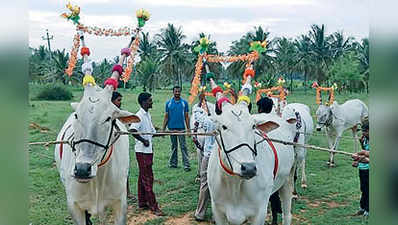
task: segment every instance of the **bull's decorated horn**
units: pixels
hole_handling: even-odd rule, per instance
[[[92,76],[93,70],[92,64],[89,60],[88,57],[90,54],[90,50],[86,45],[84,38],[83,32],[79,32],[80,34],[80,38],[82,45],[81,52],[80,52],[83,58],[82,70],[83,74],[85,74],[83,78],[83,86],[89,85],[94,86],[96,85],[94,77]]]
[[[250,102],[250,96],[252,92],[251,77],[252,76],[248,76],[245,83],[242,87],[241,90],[241,94],[238,98],[237,104],[238,103],[244,102],[247,103],[249,106]]]
[[[212,78],[210,78],[210,82],[212,90],[212,94],[216,97],[216,103],[219,109],[223,108],[222,107],[223,103],[227,102],[231,102],[230,101],[227,97],[225,97],[223,93],[223,89],[217,85],[216,84]]]

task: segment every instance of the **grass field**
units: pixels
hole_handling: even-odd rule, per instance
[[[309,150],[307,157],[307,172],[308,186],[306,190],[298,189],[300,197],[293,205],[293,224],[328,224],[339,225],[362,224],[367,223],[360,217],[350,216],[358,209],[360,196],[358,172],[356,168],[353,168],[349,157],[338,155],[335,160],[337,167],[330,169],[325,165],[328,158],[328,153]],[[197,167],[196,154],[192,141],[187,138],[187,142],[190,154],[192,171],[184,173],[181,160],[181,155],[179,151],[179,169],[168,169],[168,163],[170,148],[170,138],[155,138],[154,145],[155,158],[153,167],[155,178],[154,188],[158,202],[167,216],[158,218],[138,210],[136,203],[130,202],[128,213],[130,224],[197,224],[193,219],[192,214],[196,207],[199,185],[194,182]],[[53,145],[47,150],[42,146],[32,146],[29,151],[30,205],[29,218],[32,225],[51,225],[72,224],[71,219],[67,211],[65,193],[53,160]],[[47,133],[35,128],[29,128],[29,142],[55,140],[57,133],[72,110],[68,101],[37,101],[31,100],[29,104],[29,124],[34,123],[50,129]],[[161,127],[165,101],[171,97],[171,91],[158,90],[153,95],[154,104],[151,112],[155,126]],[[302,92],[295,92],[287,97],[288,103],[297,102],[309,105],[314,116],[317,106],[315,102],[315,91],[309,91],[307,95]],[[137,96],[138,92],[120,89],[119,91],[124,95],[122,108],[135,113],[138,109]],[[132,193],[136,194],[136,184],[138,173],[133,147],[134,139],[130,138],[131,173],[129,178]],[[336,95],[336,100],[340,103],[353,98],[358,98],[368,104],[368,96],[364,94],[348,94],[346,95]],[[347,139],[342,139],[339,150],[353,152],[353,140]],[[327,143],[326,137],[320,136],[313,136],[309,144],[326,147]],[[79,101],[82,94],[82,88],[73,88],[74,101]],[[30,87],[30,100],[34,97],[37,92],[37,87]],[[206,218],[210,220],[211,212],[210,207],[207,212]],[[187,89],[182,97],[187,97]],[[352,136],[347,131],[344,136]]]

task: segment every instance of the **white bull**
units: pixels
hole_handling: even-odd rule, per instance
[[[71,103],[75,111],[70,115],[58,135],[57,140],[67,140],[72,142],[71,146],[67,144],[60,144],[55,146],[55,159],[57,167],[59,171],[61,180],[65,188],[68,208],[71,214],[73,220],[76,225],[90,225],[90,214],[98,215],[102,224],[106,221],[104,211],[107,206],[113,207],[114,219],[116,225],[126,225],[127,206],[126,199],[126,183],[128,174],[129,162],[129,141],[128,136],[124,135],[120,136],[116,135],[116,130],[126,131],[125,127],[120,121],[127,123],[138,122],[140,118],[127,111],[121,110],[112,104],[111,99],[113,88],[108,85],[103,89],[97,86],[89,85],[85,87],[83,97],[80,103]]]
[[[287,140],[292,140],[292,132],[285,122],[278,116],[262,114],[250,115],[245,102],[234,105],[223,103],[221,115],[212,116],[219,134],[216,139],[220,144],[218,151],[211,154],[208,167],[208,182],[211,198],[213,215],[217,225],[236,224],[241,224],[248,220],[255,225],[262,225],[265,221],[268,203],[270,195],[279,190],[281,195],[283,212],[283,225],[290,225],[292,220],[291,209],[291,204],[293,188],[294,164],[295,157],[293,147],[291,146],[274,143],[276,149],[279,166],[274,178],[274,170],[276,162],[274,153],[268,142],[264,141],[256,145],[262,138],[256,135],[257,129],[268,132],[269,137]],[[269,132],[279,126],[279,129]]]
[[[356,132],[357,134],[357,125],[362,124],[362,121],[368,117],[368,109],[366,105],[361,101],[357,99],[352,100],[347,100],[344,104],[340,105],[335,101],[331,106],[320,105],[316,112],[317,120],[317,124],[316,128],[318,132],[324,127],[326,127],[326,133],[328,137],[329,148],[337,149],[339,142],[344,131],[348,129],[352,129],[352,133],[355,140],[354,148],[356,153],[358,146]],[[334,153],[330,153],[330,157],[328,163],[329,166],[334,167]]]
[[[284,109],[282,113],[282,117],[285,122],[292,118],[296,120],[296,123],[293,124],[294,136],[292,141],[296,142],[301,145],[307,144],[311,135],[313,131],[313,125],[314,127],[312,116],[311,118],[310,108],[306,105],[299,103],[292,103],[287,105]],[[296,167],[295,180],[295,184],[297,175],[299,169],[301,169],[301,188],[307,188],[307,182],[305,170],[306,158],[307,151],[305,147],[295,146],[296,160],[297,164]],[[296,194],[296,183],[294,193]]]

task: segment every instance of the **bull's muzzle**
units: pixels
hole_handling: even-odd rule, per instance
[[[89,179],[91,174],[91,164],[87,163],[76,163],[74,171],[74,174],[75,178],[80,179]]]
[[[241,176],[246,179],[250,179],[255,176],[257,172],[256,165],[255,163],[242,163],[241,166]]]

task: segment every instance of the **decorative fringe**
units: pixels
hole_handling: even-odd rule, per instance
[[[73,70],[75,66],[77,61],[77,57],[78,51],[80,44],[80,35],[78,34],[76,34],[73,40],[74,43],[72,47],[68,64],[68,68],[65,71],[65,72],[69,77],[73,74]]]

